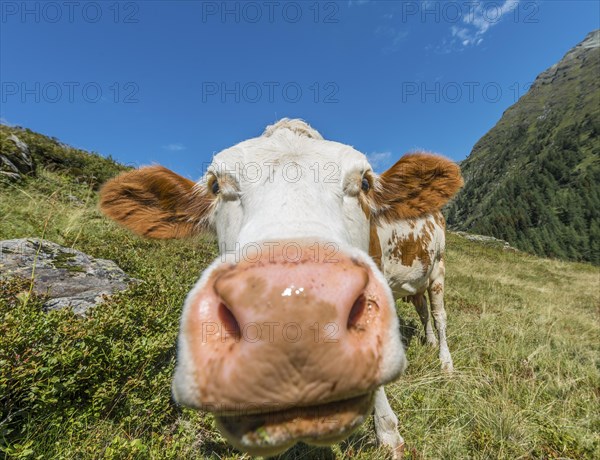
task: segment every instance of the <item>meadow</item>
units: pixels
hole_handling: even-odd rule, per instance
[[[114,225],[98,211],[96,189],[61,172],[39,167],[37,178],[0,186],[0,239],[40,237],[113,261],[141,283],[103,303],[83,319],[65,311],[42,312],[42,298],[30,293],[30,279],[11,279],[0,283],[0,452],[7,458],[30,459],[68,458],[145,459],[229,459],[248,458],[228,446],[216,430],[212,415],[180,407],[172,401],[170,388],[175,359],[175,344],[183,299],[203,269],[216,255],[216,243],[208,236],[185,241],[146,241]],[[441,373],[436,351],[420,343],[424,334],[413,306],[399,301],[398,310],[408,348],[409,367],[405,375],[386,387],[391,404],[400,419],[400,431],[406,441],[406,459],[493,459],[600,458],[600,270],[591,265],[547,259],[485,246],[452,234],[448,236],[446,305],[449,317],[449,342],[456,370],[451,376]],[[387,454],[377,446],[371,419],[346,441],[329,449],[300,445],[280,456],[286,459],[342,458],[383,459]]]

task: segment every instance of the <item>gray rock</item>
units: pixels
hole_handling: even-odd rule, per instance
[[[24,175],[31,175],[35,173],[35,165],[29,149],[28,145],[20,140],[16,135],[12,134],[0,142],[0,177],[7,178],[10,182],[21,180]]]
[[[508,242],[494,237],[483,235],[473,234],[461,231],[450,232],[462,237],[470,241],[477,242],[484,245],[504,249],[502,250],[513,252],[518,252],[518,249],[511,246]]]
[[[66,196],[68,197],[67,198],[73,205],[78,206],[83,206],[84,204],[84,202],[82,201],[77,197],[71,194],[70,194]]]
[[[561,60],[540,74],[536,79],[532,88],[537,84],[550,84],[558,78],[567,76],[573,67],[581,64],[581,61],[585,61],[590,56],[590,52],[596,52],[596,49],[600,47],[600,29],[588,33],[584,40],[567,52]]]
[[[0,241],[0,279],[16,276],[31,278],[33,273],[35,293],[49,297],[43,306],[47,310],[51,310],[69,307],[77,314],[84,315],[88,309],[102,303],[105,297],[128,288],[130,283],[136,283],[140,281],[130,277],[117,266],[113,261],[95,258],[76,250],[64,247],[50,241],[33,238]]]

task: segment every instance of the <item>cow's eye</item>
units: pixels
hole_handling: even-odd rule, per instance
[[[217,195],[220,191],[220,189],[218,181],[216,179],[212,182],[211,186],[211,190],[214,195]]]
[[[368,192],[369,191],[371,186],[369,181],[365,176],[362,180],[362,182],[361,187],[364,192]]]

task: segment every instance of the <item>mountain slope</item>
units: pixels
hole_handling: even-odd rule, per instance
[[[569,51],[560,62],[539,75],[527,94],[505,112],[500,120],[474,147],[470,155],[461,165],[466,185],[446,210],[450,228],[485,234],[506,240],[521,249],[545,256],[600,263],[600,29],[589,34],[585,40]]]
[[[6,166],[4,162],[17,156],[19,150],[24,150],[33,164],[29,175],[35,176],[37,166],[50,171],[60,172],[64,176],[78,183],[85,183],[96,189],[107,180],[122,171],[130,169],[116,162],[112,158],[108,158],[63,144],[58,139],[49,137],[35,132],[29,129],[16,126],[9,126],[0,124],[0,183],[5,182],[6,176],[1,175]]]

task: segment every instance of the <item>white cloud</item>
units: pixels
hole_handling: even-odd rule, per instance
[[[370,154],[367,154],[367,159],[375,171],[378,172],[388,167],[393,154],[389,151],[385,151],[383,152],[374,152]]]
[[[484,34],[493,26],[499,23],[503,17],[517,8],[520,0],[506,0],[500,5],[493,3],[486,4],[482,2],[468,3],[469,8],[465,11],[462,20],[465,25],[460,27],[455,25],[451,26],[451,34],[453,39],[446,45],[463,47],[476,46],[480,45],[483,41]]]
[[[370,0],[349,0],[348,2],[348,6],[350,7],[354,5],[360,6],[365,4],[369,3]]]
[[[387,40],[387,45],[383,47],[383,52],[386,54],[394,52],[398,50],[408,35],[408,30],[400,30],[395,28],[395,27],[385,25],[377,27],[375,30],[375,35],[383,38]]]
[[[467,28],[462,27],[452,26],[451,29],[451,35],[456,39],[452,42],[455,44],[458,42],[461,46],[466,47],[472,45],[478,46],[483,40],[482,36],[484,32],[474,32]]]
[[[185,150],[186,148],[185,146],[179,143],[171,143],[173,144],[164,145],[162,148],[166,150],[174,152],[179,151]]]
[[[17,126],[9,122],[6,118],[2,117],[0,117],[0,124],[2,124],[10,127]]]

